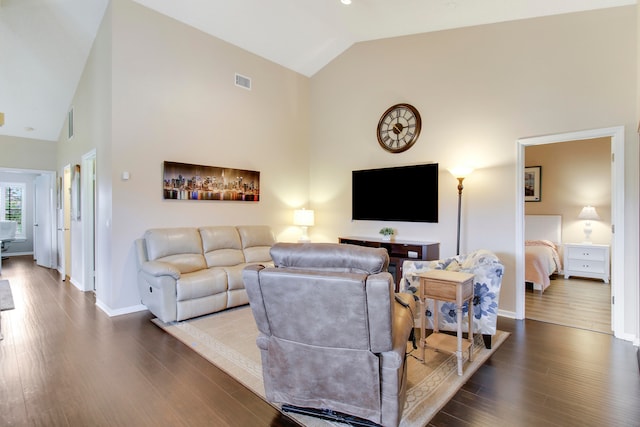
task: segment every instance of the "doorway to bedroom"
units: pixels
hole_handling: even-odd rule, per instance
[[[525,173],[530,170],[536,173],[536,197],[525,197],[525,318],[605,333],[612,334],[611,311],[611,286],[609,280],[602,280],[597,276],[606,270],[608,279],[610,247],[612,243],[611,226],[612,222],[611,173],[611,137],[606,136],[590,139],[526,146],[524,152]],[[564,276],[565,262],[573,265],[574,259],[566,261],[565,252],[569,244],[578,249],[596,249],[607,255],[605,259],[580,261],[579,269],[585,268],[584,276]],[[595,218],[588,220],[582,219],[583,209],[588,206],[595,210]],[[550,230],[539,224],[551,223]],[[597,270],[596,274],[590,274],[589,269]],[[546,218],[555,218],[549,223]]]

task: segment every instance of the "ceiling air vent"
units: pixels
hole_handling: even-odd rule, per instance
[[[251,78],[236,73],[235,76],[235,85],[244,88],[248,90],[251,90]]]

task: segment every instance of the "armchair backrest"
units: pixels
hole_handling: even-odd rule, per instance
[[[146,244],[146,254],[149,261],[165,261],[171,263],[179,269],[182,274],[207,268],[203,253],[201,236],[196,228],[184,228],[162,228],[150,229],[145,232],[144,237]]]
[[[394,306],[392,277],[386,270],[389,260],[386,250],[339,244],[300,244],[278,243],[270,250],[275,267],[247,269],[244,273],[245,285],[259,330],[265,335],[306,345],[371,351],[375,353],[389,350],[392,345],[391,326]]]
[[[275,266],[283,268],[287,267],[294,268],[311,269],[321,271],[332,271],[355,272],[370,274],[374,274],[386,271],[389,264],[389,258],[386,250],[382,248],[368,248],[355,245],[324,243],[318,243],[311,245],[287,243],[279,243],[271,248],[271,256]]]

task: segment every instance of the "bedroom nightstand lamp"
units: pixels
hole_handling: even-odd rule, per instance
[[[461,215],[461,202],[463,186],[463,181],[467,176],[473,172],[472,168],[461,166],[457,166],[449,169],[450,173],[458,180],[458,206],[457,229],[457,244],[456,255],[460,255],[460,237]]]
[[[305,209],[298,209],[294,211],[294,225],[300,226],[302,230],[302,235],[299,240],[300,243],[310,242],[308,234],[308,227],[314,225],[314,211]]]
[[[583,243],[591,244],[591,232],[592,234],[591,221],[594,220],[600,220],[600,218],[596,211],[594,207],[590,206],[585,206],[581,211],[578,217],[580,219],[585,220],[585,225],[584,229],[585,239]]]

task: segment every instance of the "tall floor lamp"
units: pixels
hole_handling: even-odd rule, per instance
[[[461,203],[463,187],[463,181],[473,170],[472,168],[461,166],[457,166],[448,170],[458,181],[458,201],[457,224],[457,240],[456,255],[460,255],[460,239],[461,217]]]

